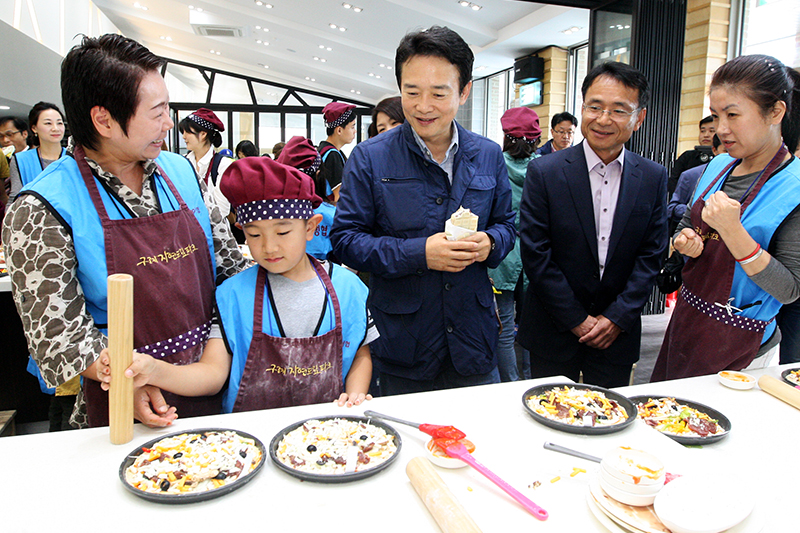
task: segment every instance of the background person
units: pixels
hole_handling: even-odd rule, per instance
[[[710,84],[710,108],[717,134],[729,152],[713,159],[698,183],[691,210],[686,212],[673,239],[674,248],[688,258],[682,272],[683,284],[650,380],[657,381],[709,374],[726,369],[738,370],[766,366],[781,336],[773,320],[781,306],[797,299],[800,292],[800,221],[796,209],[800,202],[800,161],[791,155],[797,147],[800,127],[800,74],[770,56],[750,55],[733,59],[715,71]]]
[[[249,140],[241,140],[237,145],[235,150],[237,159],[241,159],[245,157],[254,157],[259,156],[259,152],[257,147]]]
[[[372,112],[372,122],[375,126],[376,135],[392,129],[400,125],[405,122],[400,96],[385,98],[377,104]]]
[[[698,144],[691,150],[687,150],[678,157],[673,166],[668,183],[668,192],[671,196],[676,189],[679,178],[683,172],[692,168],[708,163],[714,156],[712,151],[713,139],[715,132],[713,117],[709,115],[703,118],[699,123],[699,129]]]
[[[275,144],[274,143],[272,150],[272,154],[271,158],[275,160],[279,157],[282,150],[286,144],[285,142],[279,142]],[[269,154],[264,153],[266,154],[263,155],[269,157]]]
[[[517,381],[520,377],[514,345],[515,341],[515,311],[516,307],[515,290],[521,282],[523,268],[520,254],[519,241],[517,238],[513,248],[496,269],[489,269],[489,275],[496,291],[495,296],[502,328],[499,337],[497,349],[499,374],[502,382]],[[512,193],[512,210],[516,211],[515,228],[519,232],[519,207],[528,164],[532,159],[539,157],[534,151],[540,139],[541,133],[538,114],[526,106],[508,109],[501,118],[501,124],[504,132],[503,153]],[[523,353],[524,359],[529,357],[527,353]],[[523,368],[527,366],[523,360]]]
[[[318,150],[322,159],[321,173],[329,188],[326,197],[335,205],[338,200],[342,183],[343,169],[348,157],[341,151],[344,146],[354,142],[356,134],[356,116],[354,112],[355,105],[338,102],[333,102],[323,107],[323,113],[326,129],[327,139],[319,143]]]
[[[65,157],[48,166],[39,178],[24,188],[8,212],[3,234],[13,296],[32,353],[48,386],[55,387],[80,374],[84,379],[72,421],[77,426],[107,424],[108,401],[97,380],[96,361],[107,344],[107,275],[124,272],[134,276],[134,348],[172,363],[184,364],[199,360],[211,320],[216,283],[244,269],[247,265],[205,184],[199,181],[186,158],[161,150],[162,142],[174,125],[170,117],[168,90],[160,74],[163,61],[135,41],[113,33],[96,38],[86,37],[66,55],[61,68],[62,99],[73,136]],[[134,390],[137,418],[152,426],[170,425],[178,408],[182,416],[220,413],[221,397],[181,398],[148,386]]]
[[[37,148],[17,153],[12,158],[10,165],[10,198],[16,198],[21,188],[31,182],[49,165],[64,155],[65,151],[61,144],[64,136],[65,127],[61,110],[54,104],[43,102],[39,102],[34,105],[29,114],[29,119],[31,134],[29,138],[31,145]]]
[[[592,69],[582,83],[583,105],[581,128],[584,140],[581,144],[532,161],[529,165],[520,210],[520,232],[522,263],[530,281],[519,326],[518,342],[530,351],[532,377],[563,375],[577,382],[582,372],[584,382],[609,388],[629,385],[632,364],[639,359],[642,309],[648,301],[666,244],[666,171],[663,167],[625,149],[624,144],[641,126],[647,114],[649,84],[641,72],[624,63],[604,63]]]
[[[396,394],[500,382],[495,352],[499,328],[486,267],[496,267],[512,248],[515,236],[510,187],[500,147],[495,142],[461,128],[454,119],[460,105],[466,103],[471,86],[473,54],[464,40],[450,29],[436,26],[404,36],[396,52],[395,67],[406,123],[356,146],[345,168],[345,181],[331,236],[335,254],[345,265],[370,273],[370,311],[382,336],[371,345],[374,363],[379,367],[381,394]],[[462,206],[479,216],[477,233],[461,241],[448,241],[443,232],[446,220]]]
[[[551,139],[546,142],[543,146],[536,150],[536,155],[547,155],[556,151],[565,149],[573,145],[574,136],[578,123],[577,118],[573,115],[567,112],[555,114],[551,120]]]
[[[13,152],[18,153],[25,151],[29,148],[27,143],[28,133],[28,123],[22,118],[10,116],[0,118],[0,146],[3,147],[7,157],[11,156],[5,149],[11,149],[13,146]]]

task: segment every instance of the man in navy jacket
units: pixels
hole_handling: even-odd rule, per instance
[[[457,108],[467,100],[471,86],[473,54],[461,37],[448,28],[436,27],[406,35],[398,47],[395,65],[406,123],[356,146],[345,167],[342,190],[331,235],[335,255],[346,265],[371,273],[369,308],[381,335],[371,346],[382,394],[395,394],[499,382],[495,351],[498,335],[498,325],[487,267],[496,267],[513,247],[516,235],[507,172],[499,145],[454,123]],[[478,233],[459,241],[448,241],[443,233],[446,219],[462,206],[479,216]]]
[[[581,372],[586,383],[610,387],[627,385],[632,364],[639,359],[642,308],[647,303],[667,240],[666,213],[666,168],[623,149],[624,144],[645,120],[649,83],[639,71],[623,63],[606,63],[593,69],[583,83],[584,104],[580,129],[585,139],[581,144],[530,162],[520,208],[521,219],[520,234],[523,265],[530,281],[517,338],[530,352],[532,377],[563,375],[577,381]]]

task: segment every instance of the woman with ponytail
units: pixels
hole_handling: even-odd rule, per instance
[[[229,202],[221,192],[218,186],[220,177],[234,160],[215,152],[211,147],[218,148],[222,143],[221,133],[225,129],[223,123],[213,111],[205,108],[200,108],[179,122],[179,128],[189,152],[186,157],[192,164],[199,178],[203,180],[214,197],[223,216],[227,217],[232,224],[234,221]]]
[[[766,366],[782,336],[774,320],[782,305],[795,301],[800,295],[800,161],[793,154],[797,148],[800,125],[800,75],[773,57],[762,55],[737,57],[716,70],[710,85],[710,107],[717,134],[729,153],[714,158],[698,182],[691,210],[687,210],[673,237],[674,248],[688,258],[682,273],[684,284],[670,322],[651,380],[656,381],[714,373],[726,369],[736,370]]]

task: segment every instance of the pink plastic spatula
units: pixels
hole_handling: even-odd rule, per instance
[[[518,502],[535,517],[540,520],[546,520],[549,516],[548,512],[533,502],[517,490],[486,467],[474,459],[463,444],[456,443],[446,447],[446,452],[448,456],[460,459],[474,468],[494,483]]]

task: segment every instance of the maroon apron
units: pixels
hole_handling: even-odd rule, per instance
[[[327,333],[305,338],[274,337],[263,333],[263,304],[265,287],[268,287],[267,271],[259,266],[254,308],[253,334],[235,403],[233,407],[234,412],[294,406],[333,401],[343,392],[342,365],[343,334],[339,302],[329,276],[320,263],[309,254],[309,259],[332,302],[335,316],[335,327]],[[276,321],[281,324],[270,292],[269,298]],[[317,326],[318,330],[328,305],[326,300]]]
[[[691,223],[704,242],[702,253],[696,258],[688,258],[682,272],[683,283],[650,381],[661,381],[716,373],[724,369],[741,370],[753,360],[761,344],[765,329],[774,318],[766,321],[739,316],[729,301],[736,262],[717,232],[702,220],[702,210],[705,205],[704,198],[717,182],[729,173],[741,160],[737,160],[728,165],[712,182],[693,205],[691,211]],[[746,192],[741,207],[743,213],[775,170],[779,167],[788,152],[786,146],[782,147],[756,180],[751,191]]]
[[[74,157],[102,224],[108,274],[122,273],[131,274],[134,279],[134,350],[173,364],[184,365],[199,361],[209,333],[215,287],[206,235],[196,218],[186,205],[171,181],[159,166],[158,171],[179,204],[179,209],[152,216],[113,220],[109,217],[82,148],[78,146],[74,151]],[[164,398],[183,418],[221,413],[221,393],[211,397],[184,397],[163,391]],[[84,379],[84,393],[87,405],[88,420],[91,427],[108,425],[108,395],[94,379]]]

